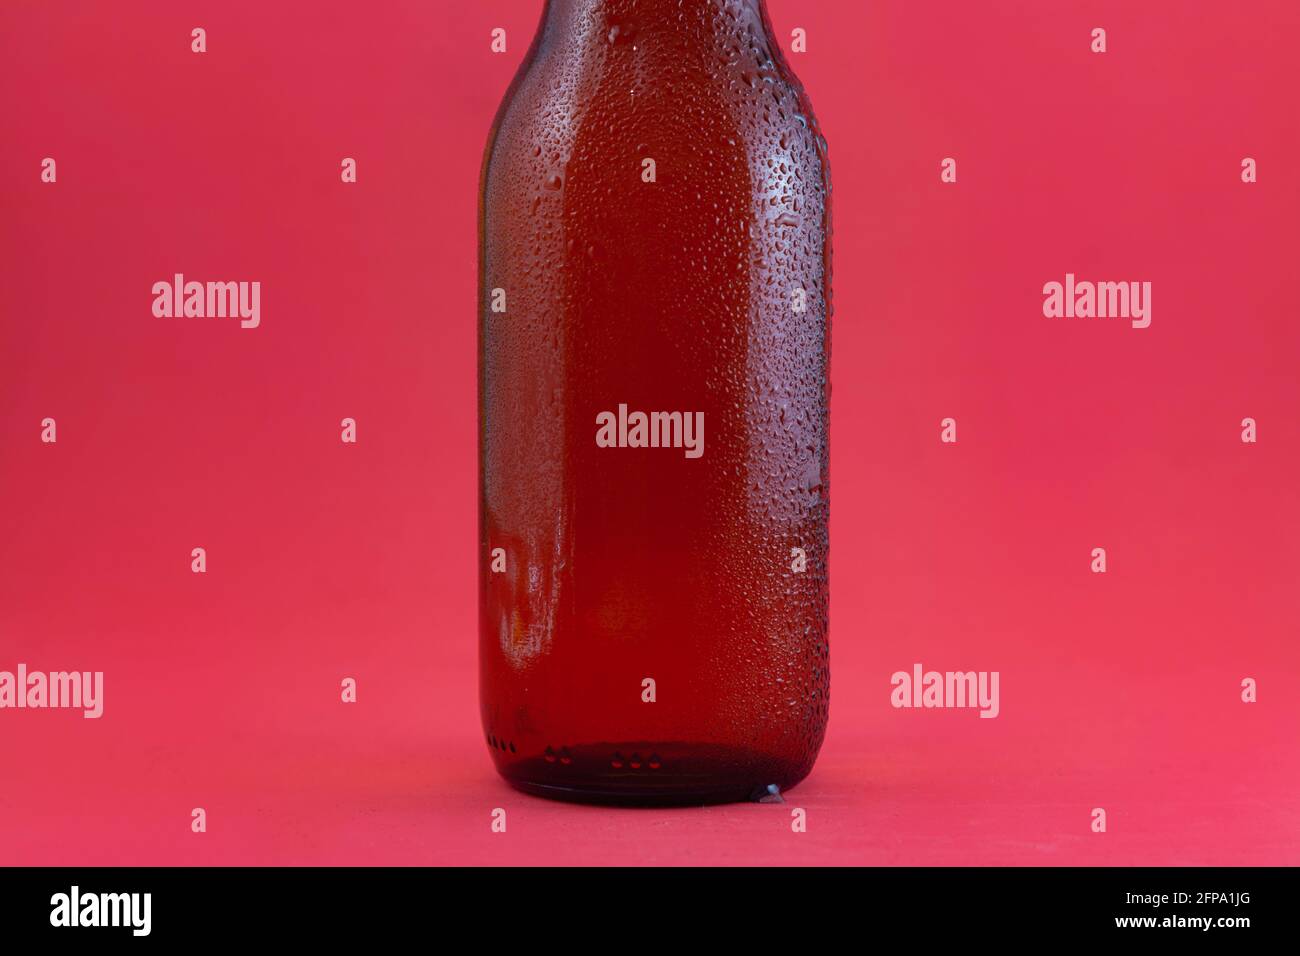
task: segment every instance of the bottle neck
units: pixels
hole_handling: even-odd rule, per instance
[[[565,37],[595,37],[610,45],[635,44],[639,38],[649,40],[658,35],[686,33],[723,36],[747,32],[770,43],[770,27],[765,0],[546,0],[542,21],[544,31],[556,40]]]

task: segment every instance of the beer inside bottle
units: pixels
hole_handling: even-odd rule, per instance
[[[701,803],[752,798],[790,787],[809,774],[823,739],[828,713],[828,327],[830,312],[830,186],[826,147],[804,91],[783,58],[762,0],[547,0],[539,30],[492,125],[483,167],[480,212],[480,673],[483,731],[499,773],[521,790],[568,799],[636,803]]]

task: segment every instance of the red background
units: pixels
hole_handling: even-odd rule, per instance
[[[1298,277],[1300,4],[769,0],[778,41],[805,27],[809,52],[792,56],[831,144],[835,202],[831,728],[817,768],[786,803],[659,811],[580,808],[517,795],[494,776],[478,724],[475,622],[475,227],[477,176],[489,122],[538,21],[537,0],[342,3],[5,2],[0,14],[0,669],[104,670],[106,715],[96,722],[66,711],[0,711],[0,862],[12,864],[528,863],[1245,864],[1300,862],[1296,610],[1300,554]],[[889,676],[920,661],[929,669],[1001,671],[1001,717],[891,708]],[[1083,279],[1152,281],[1153,323],[1043,318],[1041,287],[1070,270]],[[262,324],[153,317],[151,283],[172,277],[262,282]],[[957,418],[959,443],[940,444],[939,420]],[[1090,573],[1091,548],[1108,548],[1109,573]],[[358,445],[339,442],[341,418],[358,420]],[[359,182],[340,183],[341,158],[357,158]],[[489,31],[507,28],[508,53],[490,53]],[[791,833],[789,808],[808,810],[808,832]],[[940,183],[941,158],[958,160],[958,183]],[[190,573],[190,550],[207,548],[208,573]],[[1239,441],[1244,416],[1259,421],[1259,443]],[[358,703],[339,702],[343,677],[358,679]],[[1090,832],[1092,807],[1109,811],[1108,833]],[[1259,161],[1259,183],[1240,182],[1244,156]],[[58,444],[39,441],[44,416],[58,420]],[[191,808],[207,809],[208,833],[190,832]],[[1259,681],[1259,703],[1240,702],[1245,676]],[[1089,52],[1095,26],[1108,30],[1108,53]],[[189,51],[194,26],[207,29],[208,53]],[[57,184],[39,181],[43,157],[57,159]],[[507,833],[489,831],[494,807],[508,810]]]

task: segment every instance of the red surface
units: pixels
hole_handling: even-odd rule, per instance
[[[65,711],[0,711],[0,863],[52,863],[1299,863],[1300,848],[1296,614],[1300,543],[1297,263],[1300,6],[1278,0],[1241,11],[1227,4],[770,2],[778,34],[805,26],[810,52],[792,57],[830,141],[835,198],[831,726],[818,766],[785,804],[660,811],[604,810],[550,803],[511,792],[493,774],[476,712],[474,544],[475,188],[487,125],[537,21],[535,2],[371,5],[6,3],[1,8],[0,157],[0,668],[104,670],[105,717],[93,721]],[[1066,274],[1153,281],[1153,325],[1043,318],[1041,286]],[[1001,715],[892,709],[889,676],[919,661],[932,668],[1001,671]],[[262,326],[152,316],[150,284],[179,270],[197,279],[262,281]],[[359,183],[339,183],[341,157],[358,158]],[[959,443],[938,442],[942,417],[958,418]],[[958,158],[959,183],[939,183],[942,157]],[[1259,420],[1259,444],[1239,442],[1242,417]],[[358,419],[358,445],[338,441],[342,417]],[[1092,27],[1108,29],[1109,53],[1088,52]],[[338,701],[343,676],[358,678],[359,703]],[[493,26],[508,29],[509,53],[489,53]],[[190,53],[190,28],[206,27],[209,53]],[[1259,160],[1260,182],[1240,182],[1241,157]],[[1108,809],[1108,833],[1089,832],[1091,808]],[[42,157],[58,159],[58,183],[39,182]],[[43,417],[58,419],[58,444],[39,442]],[[193,547],[208,548],[208,573],[189,572]],[[1096,546],[1108,548],[1108,574],[1088,572]],[[191,808],[207,809],[208,833],[190,833]],[[791,833],[790,808],[808,810],[808,832]],[[1259,703],[1241,703],[1239,682],[1259,681]],[[507,833],[489,831],[495,807],[507,809]]]

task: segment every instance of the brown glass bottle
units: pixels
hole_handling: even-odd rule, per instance
[[[537,35],[496,117],[484,159],[480,212],[480,667],[483,729],[498,771],[519,789],[563,798],[636,803],[704,802],[741,799],[795,784],[810,772],[823,738],[828,712],[828,441],[830,274],[830,185],[825,143],[804,93],[775,42],[762,0],[548,0]]]

